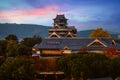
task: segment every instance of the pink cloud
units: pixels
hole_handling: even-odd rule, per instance
[[[58,13],[59,7],[60,6],[48,6],[46,7],[39,8],[35,8],[24,10],[14,10],[4,11],[0,11],[0,22],[6,22],[19,23],[23,23],[27,21],[27,22],[31,21],[34,22],[31,20],[35,20],[39,18],[39,20],[40,20],[39,16],[40,17],[43,19],[40,21],[48,21],[45,19],[49,19],[47,18],[51,16],[51,14],[55,14]]]
[[[43,15],[47,15],[52,12],[56,12],[60,9],[59,8],[58,6],[50,6],[46,7],[34,9],[23,11],[17,11],[25,15],[38,15],[36,16],[40,15],[38,16]]]
[[[25,17],[25,15],[29,16],[27,15],[32,16],[39,16],[48,15],[53,12],[57,12],[59,10],[59,6],[46,6],[48,7],[38,8],[31,9],[25,10],[15,10],[5,11],[1,11],[0,13],[0,17],[6,17],[15,16],[24,15]]]

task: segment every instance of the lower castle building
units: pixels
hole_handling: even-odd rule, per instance
[[[103,51],[107,48],[113,47],[118,51],[120,51],[120,44],[116,43],[113,38],[83,38],[77,37],[77,31],[75,27],[73,26],[67,26],[67,20],[64,15],[57,15],[55,19],[52,20],[54,20],[54,24],[52,28],[49,29],[49,33],[47,38],[44,38],[40,44],[36,44],[33,48],[32,51],[33,49],[33,55],[37,55],[42,56],[46,55],[51,56],[59,56],[67,54],[76,53],[80,53],[84,51],[87,52],[103,53]]]
[[[116,43],[115,42],[112,38],[47,38],[43,39],[43,40],[41,44],[36,44],[33,48],[34,54],[41,55],[57,56],[63,55],[64,54],[79,53],[83,51],[84,49],[87,53],[88,52],[103,53],[104,49],[112,47],[117,48],[115,49],[120,50],[120,45]]]

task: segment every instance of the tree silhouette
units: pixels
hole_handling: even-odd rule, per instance
[[[107,32],[105,31],[101,28],[96,28],[98,29],[93,30],[91,34],[89,36],[90,38],[103,37],[107,37],[108,38],[112,36]]]
[[[10,34],[4,38],[7,40],[12,40],[18,42],[18,40],[17,36],[13,34]]]

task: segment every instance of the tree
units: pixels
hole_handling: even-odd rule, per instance
[[[4,62],[5,63],[1,65],[0,68],[0,79],[3,80],[34,80],[34,69],[32,65],[32,61],[30,59],[20,58],[22,57],[17,57],[15,58],[9,58]]]
[[[0,58],[0,66],[5,62],[5,58]]]
[[[73,78],[76,80],[80,79],[78,78],[85,80],[88,78],[93,78],[106,77],[110,76],[110,68],[111,70],[110,65],[110,59],[105,56],[105,55],[93,53],[89,53],[87,54],[73,54],[63,57],[61,57],[58,61],[58,66],[60,69],[61,70],[64,72],[67,77],[68,77],[70,78],[67,80],[71,80],[69,79]]]
[[[120,57],[114,57],[116,58],[112,58],[111,63],[111,76],[114,80],[115,78],[120,76]]]
[[[93,30],[91,34],[88,36],[91,38],[103,37],[107,37],[108,38],[112,36],[107,32],[105,31],[101,28],[96,28],[98,29]]]
[[[106,56],[111,57],[117,56],[116,55],[116,48],[114,47],[110,47],[105,49],[104,48],[103,52]]]
[[[31,38],[32,37],[27,37],[22,40],[24,41],[21,41],[21,44],[25,45],[29,47],[32,47],[36,44],[40,43],[42,39],[40,39],[42,38],[38,36],[34,36]]]
[[[5,57],[6,53],[7,45],[7,41],[5,40],[0,40],[0,55],[4,55]]]
[[[88,79],[89,78],[95,78],[106,77],[110,76],[110,68],[111,70],[110,63],[110,59],[104,55],[102,54],[92,53],[88,53],[90,54],[85,54],[83,57],[83,62],[86,63],[87,67],[85,72]]]
[[[31,55],[32,53],[32,49],[31,48],[21,44],[16,44],[15,41],[9,41],[7,47],[7,56],[9,57],[13,57],[27,55]]]
[[[36,37],[32,38],[25,38],[25,42],[24,40],[21,44],[16,44],[18,43],[14,40],[8,39],[7,41],[7,45],[6,52],[8,57],[13,57],[26,55],[30,55],[32,51],[32,49],[31,49],[34,44],[38,42],[38,38]]]
[[[16,49],[17,51],[18,43],[17,45],[16,41],[12,40],[8,40],[10,41],[6,41],[8,42],[6,52],[8,53],[6,55],[9,57],[13,57],[17,56]]]
[[[22,45],[18,45],[16,49],[16,54],[20,56],[27,55],[31,55],[32,49],[31,48],[21,44]]]
[[[12,40],[17,42],[18,44],[18,39],[16,35],[12,34],[10,34],[4,38],[7,40]]]
[[[69,80],[75,78],[73,79],[77,79],[81,77],[82,79],[83,77],[86,66],[84,62],[83,64],[82,58],[83,58],[81,54],[72,54],[70,55],[69,55],[65,57],[61,57],[58,61],[58,65],[59,69],[63,71],[65,74],[65,75],[68,79]]]

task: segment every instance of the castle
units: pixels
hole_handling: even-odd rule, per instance
[[[113,47],[117,49],[119,52],[120,48],[120,45],[115,42],[113,38],[83,38],[77,37],[77,31],[75,27],[73,26],[68,26],[66,17],[63,15],[57,15],[56,18],[53,19],[54,21],[53,27],[49,28],[49,33],[47,38],[44,38],[40,44],[36,44],[33,48],[32,51],[33,49],[33,55],[40,56],[60,56],[68,54],[77,53],[79,53],[83,51],[84,49],[87,53],[88,52],[103,53],[103,50],[107,48]]]
[[[67,20],[64,15],[57,15],[55,19],[53,19],[54,21],[53,27],[49,28],[49,32],[48,37],[42,39],[42,42],[39,44],[35,44],[37,45],[33,46],[32,51],[33,52],[32,56],[38,57],[34,59],[36,60],[35,61],[34,66],[38,66],[37,67],[38,72],[41,67],[37,65],[40,65],[40,60],[44,60],[44,64],[48,64],[45,66],[44,65],[44,70],[39,72],[38,74],[37,74],[40,79],[48,80],[50,77],[53,78],[52,80],[64,79],[64,72],[60,71],[56,68],[57,62],[56,64],[57,59],[64,55],[73,54],[77,53],[84,54],[84,52],[92,52],[99,53],[103,54],[105,49],[107,49],[113,47],[118,51],[120,51],[120,44],[116,43],[113,38],[83,38],[77,37],[77,31],[75,27],[73,26],[68,26],[67,24]],[[54,61],[54,67],[53,65],[52,61],[53,63]]]

